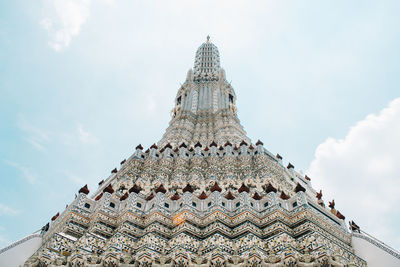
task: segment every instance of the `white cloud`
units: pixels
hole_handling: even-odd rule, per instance
[[[87,20],[90,15],[91,0],[46,0],[45,3],[46,12],[48,12],[47,16],[41,20],[42,27],[47,31],[51,38],[49,44],[54,50],[59,51],[69,46],[72,38],[80,33],[82,26]]]
[[[83,185],[85,184],[85,180],[82,178],[74,174],[68,173],[70,172],[65,172],[65,174],[69,180],[73,182],[78,185]]]
[[[115,4],[115,0],[105,0],[105,3],[109,5],[114,5]]]
[[[15,168],[21,172],[23,177],[31,184],[34,184],[37,180],[37,176],[28,168],[18,163],[11,161],[7,160],[3,160],[6,164]]]
[[[396,98],[378,114],[371,114],[351,128],[344,139],[329,138],[316,149],[315,157],[310,165],[308,173],[313,179],[314,188],[323,188],[325,202],[334,198],[337,204],[336,208],[346,215],[347,219],[354,220],[364,230],[393,246],[400,247],[400,233],[398,227],[400,223],[400,214],[398,206],[400,202],[400,119],[400,98]]]
[[[60,143],[67,146],[71,146],[75,145],[78,141],[83,144],[96,144],[99,142],[99,138],[91,133],[90,131],[86,130],[82,124],[78,124],[78,126],[71,131],[53,130],[42,129],[36,126],[29,121],[24,116],[20,114],[16,124],[19,129],[22,133],[23,139],[31,145],[36,149],[43,152],[49,149],[54,148],[54,144]]]
[[[16,215],[20,213],[20,211],[14,209],[2,203],[0,203],[0,216],[9,215]],[[0,230],[2,230],[5,228],[1,228]]]
[[[88,131],[85,130],[82,125],[78,125],[78,137],[81,142],[85,144],[93,144],[98,142],[98,138]]]
[[[45,145],[50,139],[50,135],[48,132],[38,128],[33,125],[28,121],[26,120],[24,116],[20,115],[19,116],[17,122],[17,126],[24,134],[24,139],[29,143],[35,148],[40,151],[44,151],[45,149]]]

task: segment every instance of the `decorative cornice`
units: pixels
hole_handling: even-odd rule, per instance
[[[352,236],[355,237],[363,239],[377,247],[383,250],[389,254],[399,259],[400,259],[400,252],[397,251],[381,241],[371,236],[364,232],[360,233],[352,232]]]

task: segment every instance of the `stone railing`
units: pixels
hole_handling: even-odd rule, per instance
[[[30,235],[29,235],[24,238],[13,243],[1,249],[0,250],[0,254],[1,254],[27,241],[36,237],[41,237],[41,234],[37,233],[35,233]]]
[[[379,248],[380,248],[391,255],[399,259],[400,259],[400,252],[396,250],[388,245],[381,241],[362,231],[360,231],[360,233],[353,232],[352,235],[355,237],[363,239]]]

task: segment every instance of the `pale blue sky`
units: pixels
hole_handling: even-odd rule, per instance
[[[343,139],[348,135],[349,129],[371,113],[377,114],[399,95],[400,1],[195,1],[37,0],[0,1],[0,180],[0,247],[38,229],[73,199],[78,189],[87,182],[92,190],[123,159],[129,157],[139,142],[147,147],[160,139],[168,124],[175,95],[189,68],[193,66],[195,51],[208,34],[220,50],[221,63],[238,96],[239,119],[253,142],[260,138],[272,153],[278,153],[298,169],[307,170],[314,159],[316,148],[328,138]],[[384,227],[393,230],[382,232],[362,221],[357,223],[393,246],[400,248],[399,208],[389,205],[380,216],[387,216]],[[339,210],[353,204],[341,202],[339,194],[334,196]],[[398,154],[389,154],[390,160],[399,162]],[[397,169],[387,175],[398,178],[400,173]],[[361,168],[353,156],[350,166]],[[361,210],[365,217],[370,216],[375,211]],[[384,186],[400,189],[390,181]],[[351,219],[353,210],[348,208],[346,216]],[[364,177],[352,177],[361,183]],[[399,147],[400,141],[391,146]]]

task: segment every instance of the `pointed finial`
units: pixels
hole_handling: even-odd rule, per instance
[[[208,35],[207,35],[207,42],[208,44],[210,40],[210,36]]]

